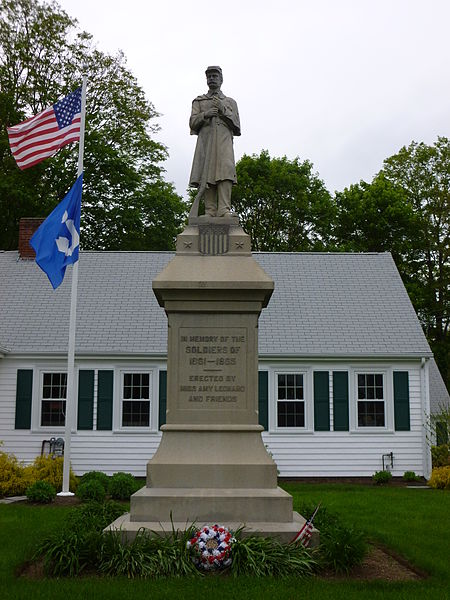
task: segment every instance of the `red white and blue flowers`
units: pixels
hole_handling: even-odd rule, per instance
[[[200,568],[206,570],[220,569],[231,565],[231,547],[235,540],[227,528],[217,525],[205,526],[200,530],[196,531],[194,536],[187,542],[187,548],[191,550],[193,555],[192,557],[195,564]]]

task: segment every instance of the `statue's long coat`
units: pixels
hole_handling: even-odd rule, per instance
[[[201,95],[194,99],[189,125],[192,133],[198,136],[190,178],[190,185],[196,187],[201,185],[206,166],[206,183],[213,185],[222,180],[230,180],[236,183],[236,172],[233,145],[233,135],[240,135],[240,124],[237,104],[232,98],[226,97],[220,90],[217,95],[225,106],[224,114],[210,119],[204,120],[204,113],[214,106],[212,94]]]

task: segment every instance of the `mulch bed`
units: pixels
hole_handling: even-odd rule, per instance
[[[339,581],[344,580],[368,581],[379,580],[394,582],[402,581],[421,580],[427,578],[427,574],[408,563],[404,558],[388,549],[378,545],[370,545],[368,554],[363,562],[360,566],[354,567],[350,573],[346,575],[338,575],[334,573],[325,573],[321,576],[326,579]]]
[[[362,565],[354,568],[349,574],[343,575],[339,575],[329,572],[322,573],[319,577],[329,580],[342,581],[367,581],[380,580],[393,582],[417,580],[421,580],[426,578],[427,574],[410,565],[403,557],[396,555],[388,549],[379,546],[371,545],[368,553]],[[30,561],[21,566],[18,570],[16,576],[34,580],[39,580],[45,578],[43,558],[37,561]],[[86,573],[81,576],[95,576],[95,573]]]

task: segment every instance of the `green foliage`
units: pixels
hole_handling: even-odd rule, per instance
[[[432,467],[441,467],[445,466],[449,464],[449,447],[446,443],[441,445],[431,447],[432,463]]]
[[[432,469],[432,474],[428,482],[429,486],[435,489],[450,489],[450,465],[439,467]]]
[[[362,563],[367,553],[368,548],[364,533],[353,527],[347,527],[339,524],[323,528],[320,532],[320,544],[317,551],[319,558],[319,562],[322,568],[331,569],[337,573],[349,573],[353,567]]]
[[[0,497],[5,496],[11,496],[22,495],[33,482],[30,471],[26,471],[22,463],[12,454],[0,451]]]
[[[232,563],[230,567],[231,573],[234,577],[246,576],[259,577],[285,577],[292,576],[301,577],[310,575],[318,564],[309,551],[299,544],[282,544],[271,538],[248,537],[242,539],[237,532],[237,538],[232,547]]]
[[[374,473],[372,477],[372,481],[377,485],[383,485],[387,484],[391,481],[392,477],[392,474],[388,471],[378,471]]]
[[[403,278],[435,354],[436,361],[446,384],[450,389],[450,248],[449,239],[450,217],[450,139],[439,136],[434,145],[430,146],[423,143],[412,142],[408,147],[404,147],[396,154],[385,160],[382,172],[387,179],[395,185],[402,187],[417,216],[416,243],[411,245],[411,251],[404,269],[400,269]]]
[[[45,503],[49,503],[53,501],[56,495],[56,490],[52,485],[45,481],[37,481],[27,488],[26,493],[28,500],[32,502]]]
[[[421,477],[416,475],[414,471],[406,471],[403,475],[403,480],[407,482],[410,482],[421,481]]]
[[[77,489],[77,495],[81,500],[86,501],[93,501],[100,502],[104,501],[106,496],[106,492],[103,486],[99,481],[95,479],[91,479],[79,485]]]
[[[30,472],[30,478],[34,481],[46,481],[51,484],[54,488],[58,490],[62,489],[63,479],[63,473],[64,457],[40,456],[36,457],[36,458],[31,466],[24,468]],[[78,479],[70,468],[69,487],[72,492],[76,491],[78,483]]]
[[[132,475],[128,473],[118,472],[113,475],[110,480],[109,491],[111,498],[118,500],[129,500],[130,496],[138,489],[138,485],[135,479]]]
[[[339,250],[355,252],[391,252],[399,269],[410,252],[418,244],[417,235],[418,219],[411,202],[402,187],[390,182],[381,172],[370,184],[363,181],[347,188],[342,192],[337,192],[335,198],[337,212],[333,232],[334,241]]]
[[[82,507],[75,509],[63,527],[43,540],[36,549],[35,558],[43,557],[46,574],[53,576],[75,576],[86,570],[95,569],[98,564],[103,542],[103,529],[114,520],[123,513],[123,507],[113,502],[102,504],[91,502]],[[87,481],[84,485],[89,485]]]
[[[84,474],[80,479],[80,484],[82,484],[92,480],[98,481],[103,487],[107,494],[109,487],[109,477],[105,473],[98,471],[91,471]]]
[[[314,526],[320,531],[320,545],[314,552],[314,556],[318,563],[318,569],[332,570],[337,573],[348,573],[354,567],[362,563],[368,551],[368,547],[365,532],[347,523],[337,514],[321,505],[314,520]],[[303,503],[299,511],[306,517],[314,513],[315,505],[310,503]]]
[[[123,542],[120,532],[113,532],[106,535],[102,546],[99,567],[100,572],[110,575],[121,575],[130,578],[151,578],[196,576],[200,575],[191,559],[185,544],[192,534],[189,528],[186,532],[173,532],[168,536],[153,536],[141,529],[132,542]]]
[[[0,496],[11,496],[24,494],[29,487],[34,483],[38,481],[44,481],[48,483],[57,490],[62,489],[63,471],[63,457],[53,458],[49,456],[38,456],[31,465],[25,466],[14,455],[0,451]],[[77,484],[77,479],[70,469],[70,490],[75,491]]]
[[[301,162],[298,157],[292,160],[285,158],[271,158],[266,150],[258,155],[244,155],[236,165],[238,185],[233,187],[232,202],[234,210],[239,214],[241,223],[244,229],[251,237],[253,250],[264,251],[300,251],[323,250],[328,237],[333,217],[333,207],[330,196],[323,183],[313,171],[313,165],[308,161]]]
[[[73,144],[59,151],[57,155],[23,172],[19,171],[11,155],[5,126],[16,124],[47,107],[80,86],[83,71],[88,77],[84,166],[83,211],[81,244],[84,249],[157,250],[172,248],[186,209],[172,185],[164,181],[162,163],[167,157],[167,149],[153,138],[159,128],[153,121],[158,115],[127,66],[124,54],[109,55],[99,50],[88,33],[79,30],[75,21],[55,3],[45,4],[35,0],[0,0],[1,23],[0,42],[0,249],[17,249],[18,223],[21,216],[46,217],[75,181],[78,151]]]
[[[106,527],[124,513],[124,507],[120,504],[111,500],[106,502],[101,502],[91,501],[84,504],[71,512],[68,521],[68,527],[78,531],[89,530],[101,532]]]

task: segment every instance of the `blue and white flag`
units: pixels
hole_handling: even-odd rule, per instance
[[[36,262],[48,277],[54,289],[62,283],[67,265],[75,263],[79,256],[79,242],[83,172],[65,197],[40,226],[29,241],[36,253]]]

